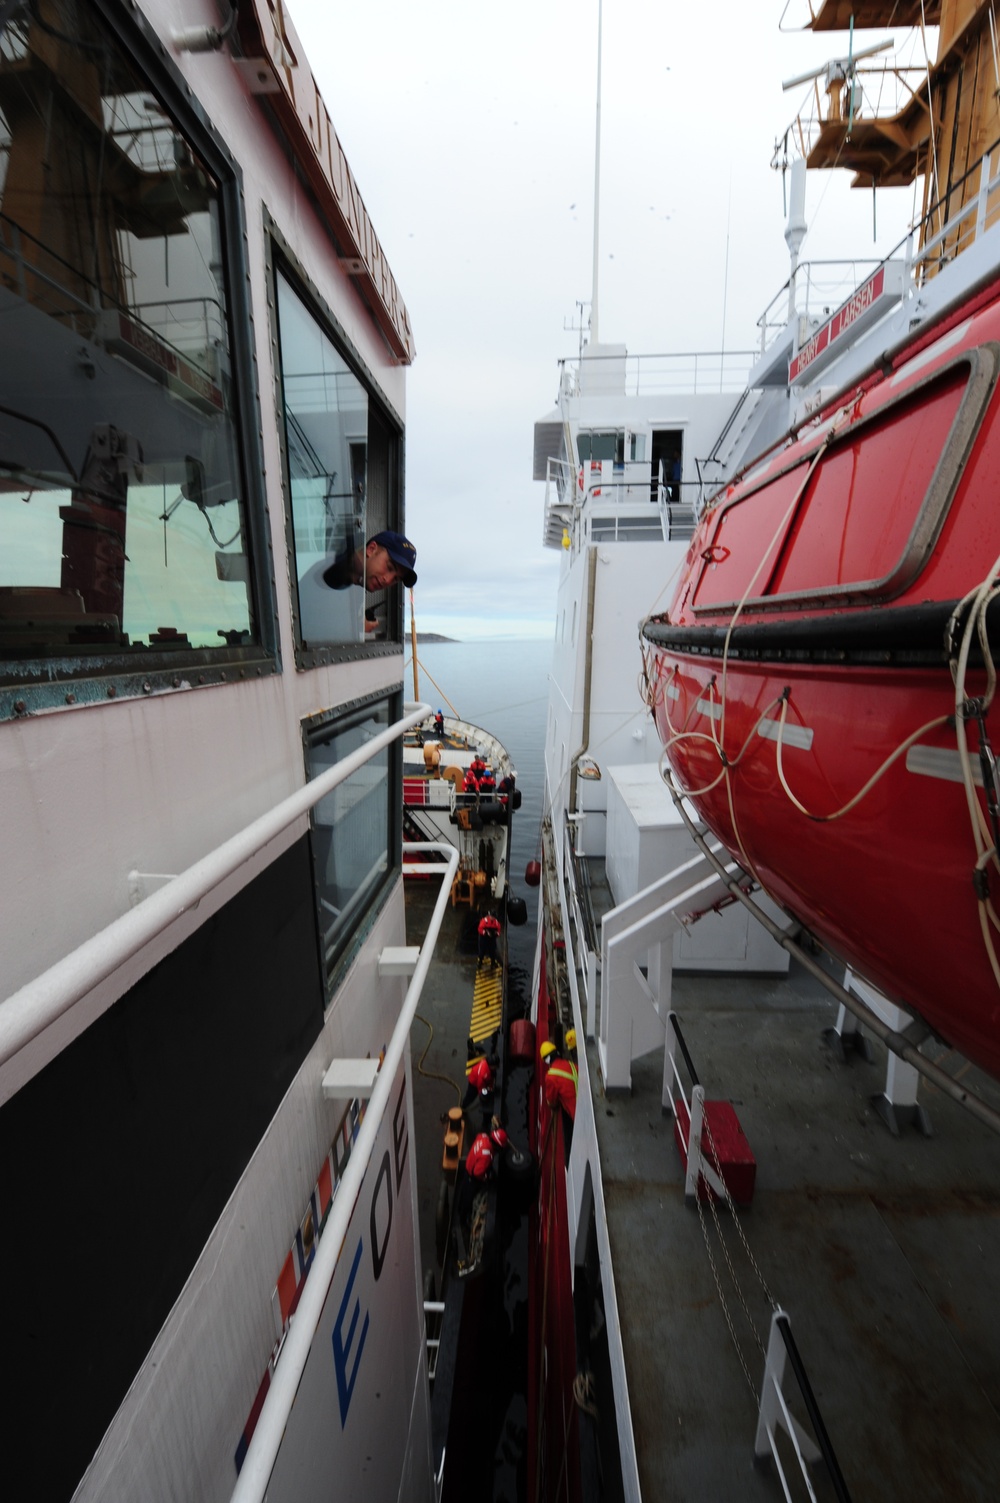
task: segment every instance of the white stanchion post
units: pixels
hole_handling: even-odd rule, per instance
[[[674,1111],[673,1105],[675,1084],[678,1078],[676,1063],[677,1035],[674,1025],[675,1014],[672,1009],[667,1015],[661,1105],[665,1114],[673,1115]]]
[[[705,1095],[703,1086],[697,1085],[692,1088],[690,1104],[690,1116],[685,1185],[685,1200],[688,1205],[694,1204],[697,1198],[702,1167],[701,1143]]]
[[[784,1475],[775,1447],[775,1435],[779,1426],[786,1431],[796,1451],[811,1498],[816,1499],[805,1466],[820,1459],[821,1451],[788,1409],[782,1390],[786,1357],[786,1347],[778,1327],[779,1318],[788,1321],[787,1313],[777,1308],[772,1315],[759,1408],[759,1417],[754,1446],[755,1460],[762,1460],[771,1455]]]

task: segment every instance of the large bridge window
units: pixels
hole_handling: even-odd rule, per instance
[[[0,372],[0,668],[7,683],[53,681],[111,669],[147,675],[187,651],[213,649],[233,659],[256,638],[244,490],[239,457],[226,274],[226,192],[210,162],[219,148],[202,152],[94,6],[79,0],[51,0],[44,6],[11,7],[0,40],[0,300],[5,356]]]
[[[399,532],[399,435],[326,325],[281,271],[275,272],[287,477],[290,511],[289,537],[294,560],[298,632],[303,667],[319,659],[327,646],[400,639],[401,612],[398,589],[383,590],[373,583],[366,546],[385,531]]]
[[[359,945],[400,865],[401,754],[397,743],[373,756],[316,805],[312,817],[312,846],[323,962],[328,980],[332,978]],[[387,728],[400,709],[399,697],[374,699],[314,718],[306,727],[306,764],[309,778],[320,776]]]

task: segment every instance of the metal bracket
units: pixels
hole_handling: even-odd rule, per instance
[[[380,951],[378,959],[378,974],[380,978],[388,976],[413,976],[420,954],[420,947],[411,947],[386,947]]]
[[[371,1098],[380,1068],[379,1058],[360,1059],[336,1059],[330,1065],[322,1079],[322,1096],[329,1100],[350,1100]]]

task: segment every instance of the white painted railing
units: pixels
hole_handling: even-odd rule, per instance
[[[348,1228],[405,1050],[458,867],[458,851],[444,843],[417,843],[404,846],[403,873],[442,877],[442,883],[423,944],[365,1114],[339,1184],[292,1323],[233,1492],[232,1503],[262,1503],[267,1486],[336,1269]],[[434,850],[449,854],[447,864],[405,861],[406,852],[421,856]]]
[[[794,1454],[796,1467],[812,1503],[818,1503],[809,1468],[821,1459],[825,1464],[829,1480],[838,1503],[851,1503],[850,1496],[791,1332],[789,1317],[779,1306],[773,1310],[765,1364],[754,1453],[758,1462],[771,1456],[775,1464],[786,1503],[793,1501],[791,1486],[778,1445],[778,1432],[784,1430]],[[790,1360],[797,1384],[819,1444],[815,1444],[812,1438],[791,1412],[783,1389],[786,1357]]]
[[[924,222],[929,230],[922,245],[917,246],[921,225],[915,225],[883,261],[803,261],[796,268],[797,313],[805,318],[821,307],[824,315],[845,302],[881,266],[901,257],[903,265],[902,295],[904,302],[914,298],[933,272],[968,249],[997,221],[1000,172],[992,172],[992,154],[988,154],[952,188],[953,195],[959,191],[961,183],[978,171],[978,188],[949,219],[930,232],[941,206],[936,206]],[[786,280],[758,320],[761,355],[765,352],[771,337],[787,323],[786,313],[790,283]]]
[[[429,1333],[432,1328],[436,1331],[440,1332],[445,1305],[443,1301],[425,1301],[423,1306],[425,1319],[425,1339],[428,1379],[430,1383],[434,1381],[440,1347],[440,1335],[431,1336]]]
[[[284,800],[117,919],[0,1004],[0,1067],[10,1060],[142,948],[201,901],[210,892],[360,767],[430,715],[430,707],[423,703],[405,706],[403,718]]]

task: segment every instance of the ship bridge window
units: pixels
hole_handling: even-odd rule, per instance
[[[402,807],[401,756],[398,743],[375,755],[318,803],[312,811],[311,839],[320,942],[325,974],[330,985],[358,950],[401,866],[400,811]],[[305,727],[305,758],[308,778],[318,777],[381,733],[401,712],[401,697],[370,699],[310,720]]]
[[[370,566],[385,563],[384,555],[369,555],[366,547],[383,531],[399,532],[400,433],[323,319],[279,268],[276,279],[285,460],[290,514],[288,532],[294,561],[300,667],[327,660],[326,648],[401,639],[402,591],[379,586]]]
[[[180,103],[184,91],[162,62],[141,63],[95,7],[65,0],[44,17],[38,6],[9,7],[0,54],[0,293],[5,353],[0,380],[0,683],[20,686],[2,708],[17,699],[40,705],[67,700],[65,680],[116,672],[118,693],[141,692],[172,682],[181,658],[211,653],[214,662],[241,662],[264,655],[254,598],[251,537],[264,508],[248,506],[238,411],[250,412],[252,397],[236,379],[237,355],[247,337],[245,305],[230,294],[240,233],[238,189],[233,164],[219,141]]]
[[[580,463],[589,461],[598,462],[608,460],[623,466],[625,458],[625,431],[611,432],[580,432],[577,437],[577,447]]]
[[[591,539],[596,542],[606,541],[635,542],[662,541],[663,537],[663,527],[658,513],[631,515],[593,517],[591,524]]]

